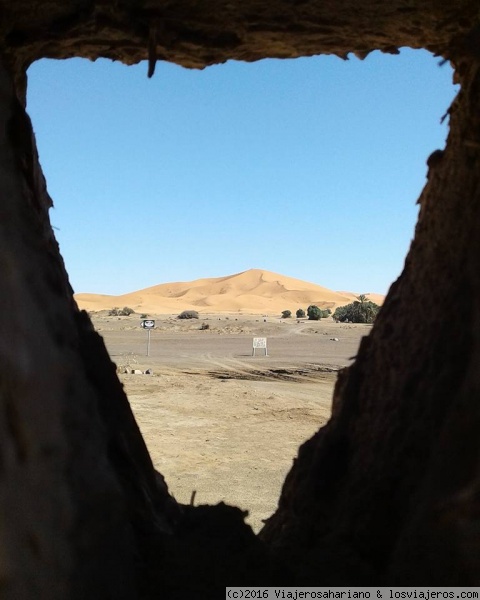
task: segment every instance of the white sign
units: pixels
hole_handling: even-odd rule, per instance
[[[255,356],[255,353],[256,349],[264,349],[265,351],[265,356],[269,355],[268,354],[267,349],[267,338],[253,338],[253,350],[252,355]]]
[[[147,340],[147,356],[151,355],[150,354],[150,340],[151,330],[155,328],[155,320],[147,319],[141,321],[141,327],[147,330],[147,335],[148,333]]]

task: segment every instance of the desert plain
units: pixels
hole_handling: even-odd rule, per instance
[[[117,298],[80,295],[79,306],[89,310],[95,329],[102,335],[111,358],[115,364],[156,469],[164,475],[170,491],[179,502],[189,504],[194,496],[194,504],[215,504],[221,501],[238,506],[249,513],[246,521],[258,532],[264,521],[275,511],[283,482],[301,445],[329,420],[331,400],[338,370],[352,364],[362,337],[369,334],[372,325],[333,322],[331,318],[314,321],[294,318],[282,319],[280,307],[294,311],[300,306],[290,293],[290,307],[284,298],[266,297],[264,305],[249,292],[249,299],[256,307],[238,308],[238,288],[229,297],[228,288],[222,295],[222,311],[210,311],[208,305],[193,305],[199,312],[199,319],[177,319],[179,313],[166,310],[161,298],[140,292],[130,295],[130,302],[136,312],[128,316],[110,316],[107,306],[124,306]],[[142,297],[148,297],[148,318],[155,320],[148,348],[148,332],[141,328]],[[263,349],[253,350],[253,337],[267,338],[267,354]],[[276,288],[286,283],[277,276]],[[263,272],[263,282],[272,274]]]

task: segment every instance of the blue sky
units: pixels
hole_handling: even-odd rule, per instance
[[[399,275],[412,238],[418,209],[415,203],[425,182],[427,156],[445,145],[448,124],[439,122],[455,95],[451,69],[426,52],[403,49],[399,57],[374,52],[364,61],[326,56],[288,60],[266,60],[251,64],[232,61],[197,72],[159,62],[153,80],[146,79],[146,63],[130,67],[104,60],[39,61],[29,69],[28,110],[36,132],[40,158],[55,205],[50,214],[75,292],[120,294],[165,282],[224,276],[252,268],[262,268],[338,290],[384,293]]]

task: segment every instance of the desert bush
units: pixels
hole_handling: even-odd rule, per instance
[[[210,325],[206,323],[202,323],[201,327],[200,325],[200,330],[206,330],[210,329]]]
[[[148,318],[148,314],[142,313],[140,316],[141,319],[146,319]]]
[[[369,324],[373,323],[380,309],[380,306],[366,299],[366,295],[360,295],[353,303],[337,308],[333,315],[334,320],[342,322],[348,321],[355,323],[365,323]]]
[[[307,309],[307,313],[309,321],[310,320],[320,320],[322,317],[322,312],[320,308],[318,306],[314,305],[310,305]]]
[[[281,318],[291,318],[292,314],[290,310],[283,310],[282,313]]]
[[[110,316],[129,316],[129,315],[134,313],[135,311],[129,307],[123,307],[121,310],[119,307],[115,307],[111,309],[110,310],[108,314]]]
[[[199,315],[197,311],[193,310],[185,310],[176,317],[179,319],[198,319]]]
[[[298,309],[296,312],[296,317],[299,318],[304,318],[306,315],[305,311],[302,309]]]

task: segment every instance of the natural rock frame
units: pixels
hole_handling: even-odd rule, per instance
[[[3,135],[0,150],[0,361],[0,514],[9,516],[0,521],[0,593],[3,598],[144,598],[224,595],[224,585],[384,585],[480,585],[480,403],[480,12],[470,0],[366,0],[361,4],[353,0],[239,0],[200,2],[192,0],[65,0],[0,2],[0,117]],[[299,456],[284,485],[278,509],[257,538],[245,524],[240,510],[227,507],[181,507],[170,497],[162,477],[156,473],[101,339],[93,330],[87,315],[78,311],[47,215],[51,205],[40,166],[31,124],[25,112],[26,68],[38,58],[107,57],[131,64],[148,58],[148,74],[154,74],[156,60],[167,60],[189,67],[201,67],[231,59],[251,61],[266,57],[293,57],[324,53],[367,55],[373,49],[396,53],[398,47],[425,48],[452,62],[461,90],[449,111],[450,131],[446,148],[430,156],[428,182],[420,197],[420,215],[403,273],[391,288],[371,335],[363,340],[356,362],[341,374],[335,392],[332,420],[299,450]]]

